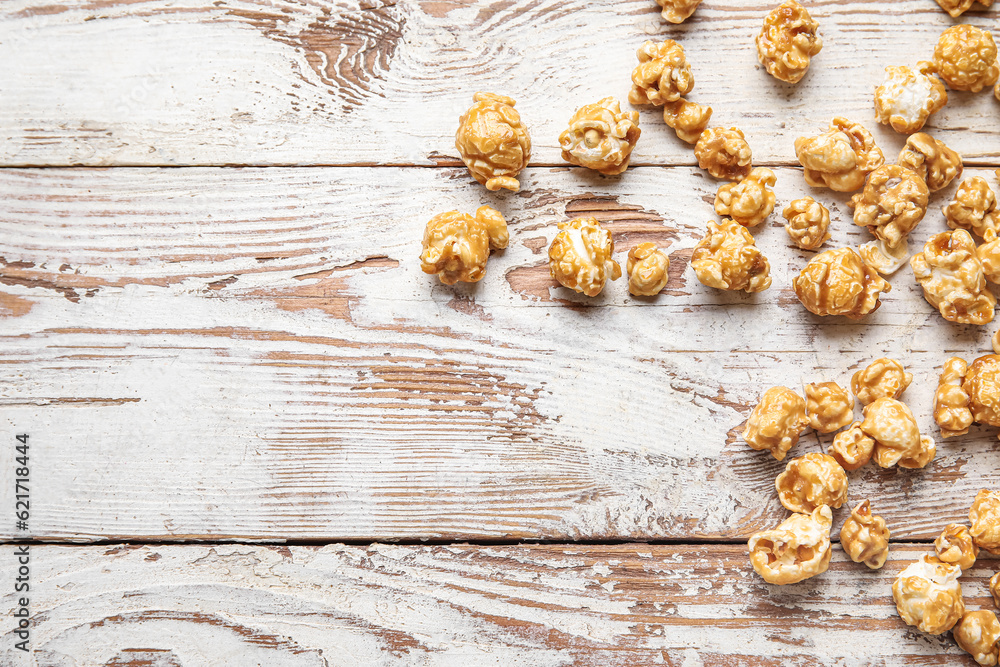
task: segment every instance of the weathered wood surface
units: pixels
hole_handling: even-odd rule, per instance
[[[13,634],[5,632],[0,649],[3,665],[87,666],[194,665],[232,666],[439,665],[578,665],[770,666],[974,665],[947,634],[933,638],[906,626],[897,616],[890,589],[893,578],[906,564],[928,551],[925,545],[893,545],[889,562],[878,572],[848,561],[838,545],[829,572],[800,584],[777,588],[763,583],[751,569],[743,545],[668,546],[638,545],[465,546],[408,547],[377,544],[364,547],[345,546],[305,547],[117,545],[85,547],[31,547],[32,664],[13,648]],[[982,559],[961,579],[967,608],[994,608],[986,585],[998,562]],[[12,581],[17,568],[9,545],[0,556],[0,581]],[[4,585],[3,607],[15,607],[15,595]]]
[[[478,89],[513,95],[532,133],[535,164],[562,164],[556,139],[575,108],[609,95],[626,98],[637,47],[647,39],[675,38],[683,42],[698,81],[692,98],[715,107],[714,123],[744,129],[759,163],[792,164],[794,137],[824,129],[832,116],[845,115],[871,127],[887,154],[896,155],[902,139],[874,122],[873,90],[882,80],[884,67],[929,59],[939,32],[955,23],[931,0],[817,0],[807,5],[820,24],[825,46],[806,78],[796,87],[772,80],[758,65],[753,41],[772,2],[706,0],[687,23],[673,27],[662,20],[654,0],[588,2],[583,0],[402,0],[395,2],[364,0],[221,0],[212,3],[190,0],[104,0],[62,4],[41,0],[10,0],[0,5],[0,99],[0,163],[7,165],[410,164],[430,165],[454,162],[453,138],[458,117]],[[977,95],[950,91],[949,106],[933,118],[929,129],[972,160],[998,161],[997,103],[987,90]],[[642,111],[643,136],[633,156],[633,164],[694,164],[690,147],[676,139],[653,109]],[[995,28],[996,9],[968,12],[960,21]]]
[[[601,179],[574,168],[529,169],[522,194],[504,199],[467,183],[460,169],[215,169],[11,170],[0,172],[0,301],[6,314],[0,339],[0,392],[4,433],[28,432],[32,440],[32,536],[54,539],[472,539],[481,538],[742,540],[781,515],[772,484],[782,465],[747,447],[737,435],[752,405],[767,386],[833,379],[846,383],[854,370],[885,354],[899,357],[916,376],[906,397],[926,432],[938,436],[929,414],[939,365],[952,352],[972,358],[988,350],[993,329],[949,325],[924,301],[908,267],[898,273],[881,309],[861,322],[810,316],[790,292],[790,280],[811,254],[791,247],[777,216],[756,235],[773,268],[774,286],[758,296],[720,293],[700,285],[686,262],[703,231],[716,185],[694,168],[632,169],[621,180]],[[900,539],[929,539],[947,522],[962,520],[977,489],[996,486],[997,445],[990,429],[974,429],[968,436],[940,442],[936,461],[921,471],[866,469],[851,475],[851,499],[869,497]],[[673,258],[671,284],[659,298],[632,299],[621,279],[593,301],[556,286],[547,273],[545,250],[559,220],[589,212],[608,223],[623,255],[636,241],[657,240]],[[473,208],[494,201],[510,219],[511,247],[494,257],[482,284],[450,288],[420,271],[417,258],[422,227],[433,211]],[[833,245],[860,244],[868,234],[853,224],[843,198],[816,192],[834,210]],[[915,247],[946,226],[938,210],[955,186],[934,196],[932,212],[914,233]],[[778,169],[778,207],[807,190],[797,169]],[[806,434],[795,455],[825,447],[832,438]],[[0,507],[12,506],[13,485],[0,485]],[[12,448],[2,446],[0,470],[12,469]],[[0,535],[12,536],[13,523],[2,523]]]

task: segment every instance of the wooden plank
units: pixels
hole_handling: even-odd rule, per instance
[[[574,109],[608,95],[627,96],[635,50],[647,39],[675,38],[684,44],[697,77],[693,99],[714,105],[714,123],[744,129],[759,164],[792,164],[794,138],[822,130],[834,115],[845,115],[870,127],[889,156],[898,154],[902,137],[875,125],[872,90],[882,81],[884,67],[929,59],[938,35],[954,22],[931,0],[906,0],[878,3],[850,0],[809,2],[807,7],[820,24],[825,47],[806,78],[796,87],[775,81],[758,66],[753,40],[770,5],[745,0],[706,0],[682,26],[665,24],[654,1],[594,2],[555,0],[398,0],[221,0],[211,3],[188,0],[125,0],[56,4],[43,0],[12,0],[0,6],[0,61],[8,65],[0,79],[0,165],[451,164],[457,158],[452,142],[458,118],[478,89],[512,94],[532,133],[535,164],[562,164],[557,138]],[[950,106],[935,116],[928,128],[971,160],[996,162],[1000,156],[994,100],[988,91],[977,95],[950,91]],[[693,165],[692,153],[651,109],[642,111],[643,136],[633,156],[633,164]],[[961,22],[995,28],[996,10],[966,13]]]
[[[937,437],[929,412],[939,366],[946,354],[974,356],[988,349],[991,329],[948,325],[925,303],[908,269],[899,271],[881,309],[862,322],[813,317],[790,294],[790,279],[810,255],[791,247],[777,219],[758,232],[759,243],[773,263],[774,287],[756,296],[721,294],[700,285],[685,263],[710,216],[713,187],[695,168],[642,168],[615,182],[566,169],[532,169],[522,194],[503,200],[465,182],[458,169],[209,169],[17,170],[0,172],[0,294],[8,309],[0,342],[0,397],[5,438],[27,431],[32,441],[32,517],[29,535],[54,539],[384,539],[390,538],[707,539],[743,540],[781,511],[771,485],[782,466],[739,440],[740,425],[766,387],[830,379],[846,383],[851,373],[884,353],[901,358],[917,377],[906,395],[924,430]],[[852,475],[851,498],[869,497],[900,539],[931,539],[943,523],[962,520],[977,489],[995,486],[995,433],[975,428],[969,435],[940,443],[937,459],[924,471],[865,469]],[[553,286],[543,261],[558,220],[590,212],[607,222],[619,244],[619,260],[633,243],[653,239],[667,247],[676,272],[667,291],[655,299],[632,299],[621,280],[593,301]],[[417,257],[422,226],[431,213],[453,207],[470,211],[481,202],[497,202],[511,221],[511,247],[494,257],[483,283],[449,288],[420,272]],[[833,208],[836,245],[866,241],[839,198],[814,193]],[[799,171],[781,169],[777,189],[779,203],[806,192]],[[918,243],[946,226],[934,211],[913,234]],[[831,438],[807,434],[795,454],[827,446]],[[0,470],[11,475],[13,449],[0,445]],[[12,506],[13,484],[0,484],[0,507]],[[11,524],[2,524],[0,535],[15,536]],[[934,195],[937,208],[951,195]]]
[[[114,545],[86,547],[33,546],[30,550],[32,663],[14,647],[9,629],[0,650],[5,665],[279,665],[553,665],[795,666],[814,665],[973,665],[947,634],[932,638],[904,625],[896,613],[889,586],[900,569],[929,550],[927,545],[893,545],[886,568],[876,572],[848,561],[838,546],[828,573],[785,588],[767,585],[751,570],[743,545],[667,546],[652,545],[450,546],[420,547],[378,544],[362,547],[337,545],[313,547]],[[986,586],[997,561],[982,560],[962,577],[967,608],[994,608]],[[17,566],[9,543],[0,555],[0,578],[13,582]],[[13,586],[4,586],[3,605],[15,609]]]

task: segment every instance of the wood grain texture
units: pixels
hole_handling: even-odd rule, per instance
[[[898,273],[881,309],[861,322],[811,316],[793,297],[789,281],[811,254],[791,247],[777,217],[756,233],[771,262],[775,285],[759,295],[719,293],[701,285],[685,264],[708,219],[715,185],[694,168],[640,168],[615,181],[564,168],[528,170],[523,193],[505,199],[468,184],[459,169],[215,169],[11,170],[0,172],[0,293],[9,307],[0,341],[0,398],[5,433],[29,432],[33,445],[32,536],[54,539],[615,539],[742,540],[780,514],[772,483],[782,466],[740,441],[740,425],[767,386],[833,379],[846,384],[851,372],[885,354],[901,358],[917,379],[905,395],[924,430],[938,436],[929,414],[939,365],[951,353],[971,358],[987,351],[993,327],[950,326],[924,301],[908,267]],[[866,469],[851,475],[851,499],[869,497],[900,539],[929,539],[947,522],[962,520],[977,489],[996,486],[996,433],[976,428],[967,436],[940,442],[936,461],[922,471]],[[656,239],[673,258],[671,284],[657,298],[631,298],[620,280],[594,300],[555,286],[545,267],[545,249],[560,219],[584,214],[597,215],[614,233],[621,261],[632,243]],[[511,247],[493,257],[483,282],[449,288],[419,271],[421,228],[432,213],[450,208],[471,210],[485,201],[498,205],[510,219]],[[833,245],[861,243],[868,233],[852,225],[843,197],[815,192],[834,211]],[[779,169],[778,206],[807,191],[798,170]],[[935,194],[932,211],[914,234],[915,245],[946,227],[938,210],[950,191]],[[832,438],[806,434],[795,455],[826,447]],[[0,507],[12,506],[11,485],[0,485]],[[0,470],[10,469],[11,449],[0,446]]]
[[[792,164],[794,138],[823,130],[834,115],[845,115],[872,128],[887,155],[896,156],[903,139],[874,122],[873,89],[882,82],[884,67],[928,60],[940,32],[954,23],[932,0],[818,0],[807,5],[820,24],[825,46],[805,79],[795,87],[772,79],[758,65],[753,41],[771,4],[741,0],[705,0],[693,17],[680,27],[664,23],[653,0],[586,2],[582,0],[221,0],[211,3],[188,0],[101,0],[57,5],[44,0],[11,0],[0,6],[0,61],[8,64],[0,80],[0,165],[454,164],[453,138],[458,118],[478,89],[513,95],[532,133],[535,165],[562,164],[556,138],[576,108],[609,95],[626,98],[636,49],[647,39],[678,38],[686,48],[697,79],[693,99],[714,106],[714,124],[742,127],[760,164]],[[973,161],[998,161],[997,101],[986,91],[976,95],[950,91],[950,104],[932,119],[928,129]],[[693,165],[691,147],[676,139],[654,109],[642,110],[643,137],[633,155],[633,164]],[[996,10],[968,12],[960,21],[995,28]]]
[[[56,547],[31,547],[34,663],[13,649],[9,630],[0,648],[5,666],[143,665],[285,666],[385,665],[672,666],[805,666],[974,665],[946,634],[932,638],[904,625],[896,613],[890,590],[894,576],[928,549],[923,545],[895,545],[885,568],[876,572],[847,560],[838,545],[829,572],[797,585],[767,586],[750,568],[744,546],[566,545],[493,547],[458,545],[415,548],[377,544],[369,546],[263,547],[245,545]],[[994,608],[986,586],[997,561],[981,560],[961,578],[967,608]],[[16,568],[10,544],[0,555],[0,577],[11,582]],[[14,594],[4,590],[4,606],[14,607]]]

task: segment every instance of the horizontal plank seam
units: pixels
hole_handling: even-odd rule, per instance
[[[0,170],[94,170],[105,171],[111,169],[272,169],[344,168],[349,169],[366,168],[379,169],[383,168],[446,169],[460,168],[462,164],[456,161],[433,164],[393,163],[311,163],[307,164],[295,163],[237,163],[177,164],[164,165],[135,163],[126,163],[111,165],[84,165],[28,164],[0,165]],[[665,164],[659,163],[632,163],[629,169],[654,168],[693,168],[698,166],[695,161]],[[796,162],[780,161],[754,162],[754,165],[772,168],[783,168],[801,169],[801,165]],[[963,166],[969,168],[1000,169],[1000,162],[971,160],[963,162]],[[526,168],[562,168],[578,170],[584,168],[562,162],[532,163]]]

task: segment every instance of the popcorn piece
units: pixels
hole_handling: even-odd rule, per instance
[[[637,245],[631,249],[628,255],[627,266],[629,292],[634,295],[645,296],[652,296],[658,294],[666,285],[668,281],[669,259],[653,242],[646,242]]]
[[[1000,607],[1000,571],[992,576],[989,582],[989,588],[995,604],[998,607]]]
[[[663,108],[663,121],[674,130],[678,138],[690,144],[695,144],[703,132],[707,127],[712,115],[712,108],[688,101],[683,98],[673,102],[666,103]]]
[[[946,438],[964,434],[968,432],[969,427],[973,422],[973,416],[970,407],[970,398],[962,385],[968,369],[965,361],[958,357],[951,357],[944,363],[936,392],[933,413],[935,421],[940,428],[942,437]]]
[[[806,182],[812,187],[827,187],[838,192],[852,192],[862,187],[868,174],[884,163],[883,153],[876,145],[873,136],[862,126],[842,117],[835,117],[831,122],[829,131],[814,137],[801,137],[795,140],[795,149],[798,160],[803,167]]]
[[[830,215],[828,209],[809,196],[791,201],[781,214],[787,221],[785,229],[794,244],[805,250],[817,250],[823,243],[831,238],[828,232],[830,221]]]
[[[1000,354],[1000,330],[996,331],[991,339],[991,345],[993,349],[995,354]]]
[[[421,268],[425,273],[438,275],[443,284],[451,285],[459,281],[475,283],[484,277],[490,250],[507,248],[509,239],[508,230],[502,214],[488,206],[483,206],[476,210],[475,217],[455,211],[438,214],[427,223],[422,241]]]
[[[956,178],[961,175],[963,168],[961,156],[955,151],[949,148],[942,142],[925,133],[921,132],[910,136],[901,152],[897,164],[918,174],[926,183],[928,190],[934,192],[946,187]]]
[[[936,555],[942,562],[957,564],[963,571],[972,567],[978,557],[979,549],[974,542],[968,527],[954,523],[948,525],[934,542]]]
[[[716,213],[723,217],[727,216],[746,227],[754,227],[764,222],[774,209],[776,195],[767,187],[775,185],[776,177],[771,169],[760,167],[752,170],[747,177],[737,183],[728,183],[720,186],[714,204]]]
[[[862,404],[867,405],[881,397],[898,399],[914,379],[912,374],[905,371],[900,362],[887,358],[881,358],[876,360],[864,369],[858,371],[853,374],[851,382],[852,390]]]
[[[850,247],[821,252],[807,264],[793,282],[793,287],[797,297],[810,312],[819,315],[844,315],[851,319],[858,319],[877,309],[880,304],[879,293],[891,291],[891,286]]]
[[[890,247],[883,239],[877,239],[861,245],[858,251],[864,261],[882,275],[891,275],[907,264],[910,258],[909,245],[905,237],[894,247]]]
[[[804,399],[787,387],[778,386],[768,389],[751,413],[742,436],[753,450],[769,450],[777,461],[784,460],[787,453],[797,442],[801,433],[809,424]]]
[[[997,63],[997,48],[990,32],[970,25],[957,25],[949,28],[942,33],[936,46],[934,54],[934,66],[936,71],[950,88],[957,90],[976,92],[997,83],[1000,72]]]
[[[647,41],[636,51],[640,64],[633,70],[632,77],[633,84],[627,100],[633,105],[650,104],[661,106],[668,102],[673,102],[688,94],[694,87],[694,78],[682,46],[675,41],[669,39],[659,43]]]
[[[728,180],[740,180],[750,175],[751,167],[752,153],[742,131],[736,128],[723,129],[718,127],[705,130],[700,134],[694,149],[699,166],[709,172],[713,177]]]
[[[982,325],[993,321],[996,299],[986,286],[984,270],[976,252],[976,248],[970,234],[963,229],[935,234],[927,241],[922,252],[915,255],[910,263],[917,281],[923,289],[925,299],[938,310],[946,320],[959,323]]]
[[[847,499],[848,479],[843,469],[831,455],[813,452],[789,461],[784,471],[776,477],[775,486],[780,501],[785,508],[793,512],[809,513],[821,506],[828,506],[834,509],[841,507]]]
[[[641,133],[638,126],[639,114],[635,111],[622,112],[618,101],[612,97],[606,97],[598,102],[580,107],[569,121],[569,128],[559,136],[563,159],[571,163],[592,169],[607,175],[616,175],[625,171],[629,164],[630,155]]]
[[[807,412],[810,417],[810,426],[819,433],[830,433],[844,427],[852,421],[853,417],[854,400],[847,391],[834,382],[806,384],[804,389],[807,403]],[[835,507],[840,506],[827,503]]]
[[[707,235],[697,243],[691,256],[691,266],[700,281],[707,286],[727,290],[744,290],[752,293],[764,290],[771,286],[770,264],[756,246],[753,237],[744,227],[729,219],[724,219],[718,223],[709,221]]]
[[[971,527],[970,533],[976,546],[995,555],[1000,555],[1000,494],[984,489],[978,492],[970,509],[969,516]]]
[[[934,457],[936,449],[933,439],[925,436],[921,437],[915,418],[909,408],[900,401],[890,398],[880,398],[864,407],[864,420],[859,428],[875,441],[874,459],[880,467],[887,468],[897,464],[903,468],[924,468]]]
[[[925,555],[902,570],[893,583],[893,595],[899,615],[906,623],[932,635],[939,635],[951,629],[963,615],[965,610],[959,578],[962,569],[955,565],[940,562],[937,558]]]
[[[904,66],[898,67],[890,66],[885,69],[886,74],[885,81],[875,91],[875,103],[876,117],[879,123],[890,125],[896,132],[910,134],[919,131],[924,125],[928,117],[945,106],[948,100],[945,86],[935,77],[913,68]]]
[[[514,107],[516,103],[512,98],[488,93],[477,92],[474,96],[474,104],[462,115],[456,135],[455,145],[472,176],[489,190],[493,191],[503,188],[515,191],[519,190],[519,183],[515,177],[528,164],[531,150],[531,142],[527,131]]]
[[[969,653],[979,665],[988,666],[996,666],[1000,657],[1000,622],[994,612],[987,610],[967,611],[952,630],[952,634],[960,648]]]
[[[997,240],[997,233],[1000,228],[1000,210],[996,209],[996,196],[985,179],[977,176],[964,180],[959,186],[951,202],[942,209],[950,229],[965,229],[975,233],[986,241]]]
[[[551,276],[565,287],[592,297],[598,295],[603,289],[607,279],[616,280],[621,276],[621,269],[618,263],[611,259],[614,251],[614,244],[610,233],[602,227],[594,217],[585,217],[559,223],[559,231],[549,249],[549,263]]]
[[[963,390],[969,395],[969,405],[975,422],[992,426],[1000,426],[1000,356],[993,354],[977,358],[968,368],[962,386]]]
[[[880,569],[886,561],[888,554],[890,533],[883,518],[871,513],[869,501],[866,499],[853,509],[851,516],[845,521],[840,534],[840,540],[844,550],[855,563],[863,563],[871,569]]]
[[[702,0],[656,0],[658,5],[662,8],[661,14],[664,19],[675,24],[680,24],[690,17]],[[978,0],[982,2],[985,0]]]
[[[821,506],[809,514],[794,513],[775,528],[755,533],[748,542],[751,563],[757,573],[768,583],[782,585],[795,583],[822,573],[827,570],[832,552],[829,535],[832,524],[832,513],[829,507]]]
[[[868,228],[877,239],[884,241],[889,248],[896,248],[925,215],[929,196],[928,187],[917,173],[897,165],[882,165],[869,175],[863,190],[851,198],[850,205],[854,207],[854,224]]]
[[[976,253],[984,272],[984,276],[987,280],[996,284],[1000,282],[1000,237],[977,247]]]
[[[873,453],[875,442],[860,429],[861,422],[856,421],[847,429],[837,434],[828,451],[846,471],[854,471],[866,465],[870,460]]]
[[[972,7],[974,0],[937,0],[938,4],[953,18],[956,18]],[[994,0],[975,0],[987,8],[992,6]]]
[[[770,12],[764,21],[762,30],[756,40],[759,61],[765,66],[767,72],[779,80],[794,84],[801,80],[809,67],[811,57],[816,55],[822,50],[822,40],[817,33],[819,25],[809,14],[806,9],[795,0],[787,0]]]

